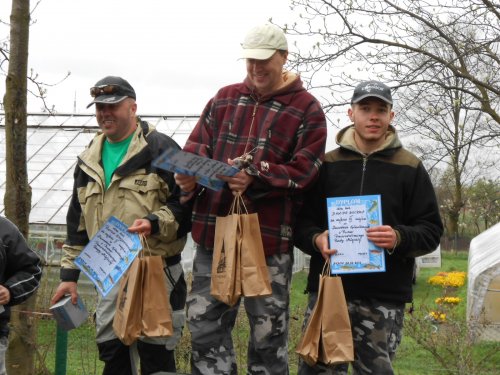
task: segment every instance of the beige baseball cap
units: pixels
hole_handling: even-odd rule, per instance
[[[265,60],[269,58],[278,50],[283,50],[288,51],[288,44],[284,33],[282,29],[272,24],[266,24],[264,25],[255,27],[250,30],[241,44],[243,49],[242,58],[248,58],[252,59]]]

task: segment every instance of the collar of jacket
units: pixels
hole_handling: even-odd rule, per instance
[[[127,152],[122,161],[115,171],[116,174],[124,176],[136,170],[145,164],[152,161],[152,156],[147,144],[146,138],[154,129],[150,124],[137,118],[137,126]],[[104,181],[104,173],[101,161],[102,148],[105,137],[103,133],[98,133],[92,140],[87,147],[79,156],[79,161],[80,167],[86,169],[87,174],[92,174],[94,178],[98,177],[102,181]]]
[[[255,92],[255,88],[252,84],[247,76],[242,83],[238,88],[241,94],[248,95],[253,97],[260,103],[269,100],[274,100],[286,105],[290,104],[293,98],[296,93],[301,91],[305,91],[303,84],[299,75],[297,74],[285,71],[283,73],[286,85],[268,95],[260,96]]]
[[[359,150],[354,139],[355,130],[354,129],[354,125],[352,124],[340,130],[336,137],[336,142],[339,146],[343,148],[357,153],[366,156],[363,152]],[[395,129],[393,125],[389,125],[385,140],[379,149],[377,149],[370,153],[371,154],[388,152],[392,153],[397,149],[402,148],[402,144]]]

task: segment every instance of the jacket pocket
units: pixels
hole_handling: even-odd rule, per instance
[[[103,193],[101,188],[97,182],[89,182],[85,187],[79,188],[77,193],[79,202],[81,207],[82,217],[85,217],[86,227],[91,232],[95,230],[95,226],[98,225],[98,219],[102,212],[102,195]],[[92,231],[90,228],[94,228]]]
[[[121,180],[119,184],[118,197],[122,202],[121,206],[132,213],[137,217],[142,217],[158,209],[166,203],[166,198],[168,194],[168,189],[166,185],[162,183],[156,175],[143,175],[139,174],[137,175],[129,176]]]

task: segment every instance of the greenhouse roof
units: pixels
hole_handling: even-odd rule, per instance
[[[83,115],[77,114],[55,114],[39,113],[28,115],[27,152],[28,179],[32,190],[32,206],[30,216],[30,224],[66,224],[66,214],[73,187],[73,170],[76,164],[76,158],[94,136],[99,128],[94,114]],[[140,115],[142,119],[154,125],[156,129],[172,137],[179,145],[183,146],[197,121],[199,116]],[[5,117],[4,113],[0,113],[0,197],[4,197],[6,176]],[[0,199],[0,214],[4,215],[4,201]]]

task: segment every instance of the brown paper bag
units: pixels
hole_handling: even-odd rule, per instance
[[[322,317],[320,351],[318,360],[324,364],[331,365],[354,361],[354,352],[351,326],[341,278],[339,277],[332,277],[323,275],[323,294]]]
[[[142,299],[142,335],[149,337],[160,337],[171,336],[173,333],[171,309],[169,299],[168,289],[166,283],[163,265],[163,261],[161,256],[146,256],[141,259],[143,278],[142,286],[143,290]]]
[[[141,334],[142,326],[141,322],[142,308],[142,268],[140,259],[137,257],[132,263],[128,270],[120,281],[116,310],[113,322],[113,329],[118,338],[126,345],[132,344]]]
[[[231,214],[225,217],[217,217],[216,220],[214,244],[214,250],[212,262],[211,277],[211,288],[210,292],[213,297],[231,306],[235,305],[241,295],[240,267],[239,266],[239,255],[241,243],[240,234],[240,226],[239,215],[235,214]]]
[[[330,271],[329,262],[326,262],[319,283],[318,297],[305,330],[297,347],[296,351],[308,365],[313,366],[318,362],[331,365],[354,361],[354,353],[351,326],[346,302],[340,277],[333,277],[329,276]]]
[[[241,275],[241,284],[242,294],[246,297],[267,296],[272,294],[270,279],[265,257],[257,212],[252,214],[240,214],[241,234],[241,248],[240,253]]]
[[[310,366],[314,366],[317,362],[319,357],[321,332],[321,323],[323,307],[323,299],[319,297],[322,296],[323,282],[323,278],[320,277],[318,297],[311,313],[305,329],[296,349],[296,353]]]

